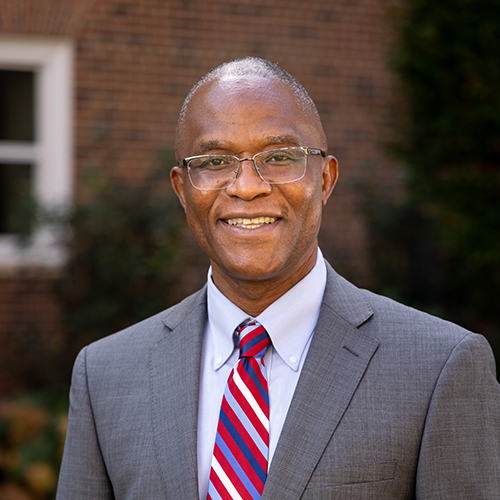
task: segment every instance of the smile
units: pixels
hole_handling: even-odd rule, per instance
[[[270,224],[275,223],[278,219],[274,217],[257,217],[253,218],[238,218],[226,219],[225,222],[230,225],[239,227],[247,229],[254,229],[259,227],[265,224]]]

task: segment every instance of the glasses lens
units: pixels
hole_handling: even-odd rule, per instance
[[[255,157],[256,164],[259,169],[260,176],[268,182],[278,184],[292,182],[300,179],[304,176],[306,168],[306,154],[300,147],[282,148],[261,153]]]
[[[208,155],[206,156],[201,156],[191,159],[188,163],[188,172],[193,186],[200,189],[223,189],[233,182],[238,164],[235,158],[231,156],[221,155]]]
[[[255,164],[262,179],[269,183],[278,184],[292,182],[300,179],[304,176],[306,169],[306,153],[301,147],[289,147],[262,152],[254,156]],[[187,162],[189,176],[194,187],[206,190],[224,189],[234,182],[239,166],[239,161],[236,157],[228,155],[206,155],[191,158]]]

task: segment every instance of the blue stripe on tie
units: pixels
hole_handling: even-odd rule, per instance
[[[213,500],[223,500],[221,496],[219,494],[217,490],[211,481],[209,481],[208,492],[208,493],[212,499]]]
[[[246,414],[240,406],[229,390],[227,390],[224,394],[228,404],[237,416],[244,427],[250,435],[256,445],[265,457],[268,452],[268,446],[262,439],[252,423]]]
[[[267,472],[263,470],[246,444],[235,428],[230,420],[225,413],[221,407],[220,420],[223,424],[233,439],[236,444],[243,454],[261,481],[265,483]]]
[[[245,345],[240,356],[245,356],[245,353],[249,351],[251,349],[257,344],[265,340],[269,340],[268,333],[264,330],[262,333],[256,336],[250,340]],[[269,343],[256,355],[251,357],[261,357],[267,348],[269,344]]]
[[[255,345],[255,339],[259,339],[263,340],[268,334],[264,330],[260,332],[256,331],[262,328],[259,326],[252,326],[250,327],[246,327],[240,330],[240,334],[241,338],[240,343],[241,344],[243,340],[243,345],[240,345],[240,349],[242,346],[244,350],[247,345],[251,346]],[[267,335],[262,336],[263,333]]]
[[[268,455],[268,431],[261,430],[258,422],[252,423],[254,416],[246,396],[246,391],[241,392],[237,387],[232,394],[231,388],[235,382],[235,372],[237,368],[244,377],[243,383],[255,396],[265,415],[269,411],[269,398],[267,390],[267,380],[265,367],[262,359],[270,344],[269,336],[262,326],[254,320],[249,320],[234,330],[239,336],[241,368],[239,362],[233,369],[228,379],[220,412],[215,445],[221,468],[228,477],[233,477],[244,498],[251,500],[261,500],[262,490],[267,477]],[[222,482],[221,491],[217,490],[220,478],[215,478],[216,472],[212,466],[207,494],[215,500],[228,500],[231,495],[226,493]],[[263,425],[267,427],[267,417],[262,416],[266,421]],[[262,438],[257,429],[263,433]]]
[[[217,433],[216,439],[216,443],[219,447],[222,453],[231,466],[238,477],[253,498],[257,500],[260,498],[260,494],[255,488],[251,481],[246,474],[239,464],[229,448],[226,444],[221,436]]]
[[[249,362],[248,359],[243,359],[243,367],[245,371],[254,383],[256,387],[266,404],[269,406],[269,395],[262,384],[257,374],[254,369]],[[261,366],[261,370],[265,370],[265,368]]]

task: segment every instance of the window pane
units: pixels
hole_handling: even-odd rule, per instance
[[[0,234],[11,233],[29,233],[31,222],[30,212],[32,165],[28,164],[0,164]]]
[[[34,84],[35,76],[33,71],[24,71],[0,70],[0,141],[34,141]]]

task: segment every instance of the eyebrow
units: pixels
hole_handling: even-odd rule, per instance
[[[264,148],[270,145],[278,145],[289,144],[298,145],[297,137],[291,134],[284,134],[283,135],[269,136],[265,136],[262,140],[262,144]],[[212,150],[229,149],[230,142],[217,139],[213,139],[215,140],[210,140],[200,143],[197,149],[201,152],[204,152]]]
[[[275,144],[279,145],[286,144],[291,144],[298,145],[297,137],[291,134],[283,134],[285,135],[271,136],[266,136],[264,139],[264,143],[268,145]]]
[[[202,152],[203,152],[215,149],[224,149],[225,144],[224,141],[215,139],[217,140],[211,140],[200,143],[197,149]]]

